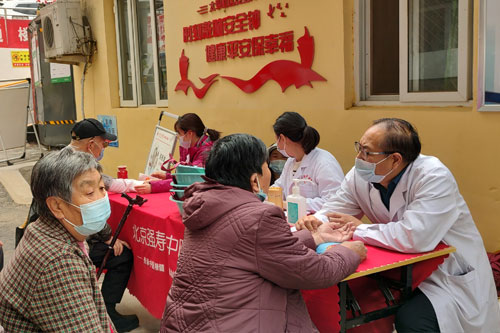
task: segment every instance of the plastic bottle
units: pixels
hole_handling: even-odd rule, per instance
[[[128,174],[127,167],[125,166],[118,166],[117,178],[127,179],[128,178]]]
[[[292,194],[289,194],[286,199],[287,203],[287,218],[288,222],[293,224],[303,217],[307,215],[307,203],[305,197],[301,196],[300,191],[299,183],[304,182],[312,182],[307,179],[293,179],[294,185],[292,188]]]

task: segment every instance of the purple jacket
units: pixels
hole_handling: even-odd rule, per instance
[[[320,255],[316,254],[314,241],[309,231],[305,230],[292,234],[281,209],[275,206],[262,202],[251,192],[210,182],[194,184],[186,190],[183,219],[185,230],[184,240],[173,283],[169,292],[161,324],[161,332],[181,331],[192,332],[310,332],[315,330],[299,290],[325,288],[333,285],[355,271],[361,259],[356,253],[342,246],[337,246]]]
[[[180,158],[180,162],[184,162],[189,165],[203,167],[205,166],[205,161],[214,143],[209,139],[208,135],[204,134],[199,140],[196,145],[187,149],[179,146]],[[168,192],[172,188],[171,184],[172,178],[168,172],[166,179],[157,181],[151,182],[151,192],[153,193]]]

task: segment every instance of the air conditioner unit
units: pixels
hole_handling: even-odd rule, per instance
[[[82,13],[80,4],[80,0],[58,0],[58,1],[44,7],[40,11],[40,17],[42,25],[45,57],[49,59],[59,58],[67,56],[83,55],[82,51],[84,35],[84,29],[82,19]]]

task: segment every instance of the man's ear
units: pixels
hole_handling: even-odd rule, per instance
[[[259,188],[257,178],[257,173],[253,173],[250,178],[250,183],[252,191],[252,192],[256,193],[259,192]]]
[[[61,208],[62,207],[62,203],[61,199],[57,197],[51,196],[46,199],[46,202],[47,206],[52,213],[57,219],[61,219],[65,217],[65,216]]]
[[[393,161],[395,165],[396,163],[398,167],[404,163],[404,161],[402,155],[399,153],[394,153],[393,156]]]

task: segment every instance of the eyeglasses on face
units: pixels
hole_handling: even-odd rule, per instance
[[[386,155],[392,154],[395,152],[372,152],[366,151],[364,147],[357,141],[354,143],[355,152],[359,154],[360,153],[362,154],[365,159],[367,156]]]

